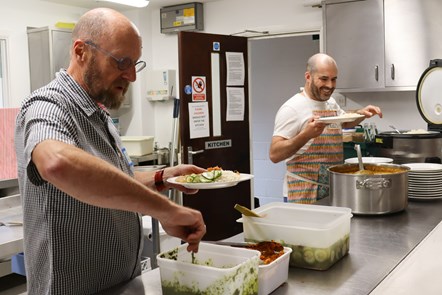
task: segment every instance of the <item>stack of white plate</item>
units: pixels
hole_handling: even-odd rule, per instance
[[[426,163],[408,163],[403,165],[410,168],[408,175],[408,197],[411,199],[425,200],[434,199],[442,199],[442,164]]]

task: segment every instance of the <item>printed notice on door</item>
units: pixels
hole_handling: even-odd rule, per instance
[[[192,76],[192,101],[206,101],[206,77],[204,76]]]
[[[228,86],[244,86],[245,72],[245,68],[244,57],[242,52],[226,52],[227,75],[227,79],[226,84]]]
[[[243,121],[244,119],[245,101],[244,92],[244,88],[242,87],[228,87],[226,88],[227,92],[227,108],[226,121]]]
[[[209,137],[210,133],[209,115],[208,108],[208,102],[199,102],[197,103],[189,103],[189,119],[190,139],[206,137]]]

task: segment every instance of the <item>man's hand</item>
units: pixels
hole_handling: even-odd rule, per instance
[[[201,214],[199,211],[185,207],[177,205],[173,202],[171,211],[166,215],[168,217],[160,221],[163,228],[169,235],[174,236],[181,239],[189,244],[187,250],[190,252],[198,252],[199,243],[205,234],[206,232],[206,227]]]
[[[206,169],[194,165],[186,164],[181,164],[176,166],[165,169],[164,172],[163,177],[165,184],[166,187],[178,189],[184,193],[189,194],[194,194],[198,192],[198,190],[194,189],[189,189],[181,185],[177,184],[168,183],[166,179],[172,177],[191,174],[193,173],[197,174],[202,173],[206,171]]]
[[[314,116],[309,119],[301,133],[303,133],[309,138],[315,138],[321,135],[325,128],[328,124],[317,120],[321,117],[317,116]]]

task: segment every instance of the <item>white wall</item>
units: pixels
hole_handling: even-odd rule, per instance
[[[86,9],[72,7],[34,0],[21,0],[19,1],[8,1],[6,5],[4,0],[0,12],[0,35],[7,38],[8,45],[8,66],[10,82],[9,89],[10,96],[5,103],[7,107],[18,107],[22,99],[28,95],[30,90],[30,84],[28,54],[27,36],[26,31],[26,27],[37,27],[52,26],[59,21],[64,22],[74,22]]]
[[[305,82],[304,74],[306,66],[306,60],[312,55],[320,51],[319,40],[314,40],[311,34],[305,35],[266,39],[253,40],[249,41],[250,78],[251,82],[249,86],[250,90],[252,135],[253,152],[254,196],[258,197],[261,205],[270,202],[283,201],[283,181],[286,169],[285,160],[276,164],[269,160],[269,150],[273,132],[275,116],[280,106],[296,93]]]
[[[389,126],[392,125],[401,130],[420,129],[427,129],[427,124],[419,113],[416,102],[416,91],[397,91],[395,92],[382,92],[360,93],[347,93],[347,104],[346,109],[351,110],[360,108],[369,104],[375,104],[382,108],[383,118],[374,117],[363,122],[374,122],[380,132],[385,131],[393,131]]]

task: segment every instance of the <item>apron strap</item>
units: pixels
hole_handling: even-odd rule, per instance
[[[305,178],[301,176],[288,171],[286,171],[286,175],[290,176],[299,180],[303,181],[317,185],[326,187],[330,187],[329,186],[328,184],[321,183]]]

